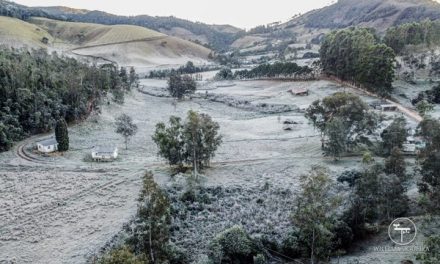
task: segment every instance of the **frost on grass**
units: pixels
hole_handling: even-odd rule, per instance
[[[251,237],[259,239],[267,239],[272,242],[281,243],[285,236],[291,228],[290,213],[293,207],[294,197],[291,186],[288,184],[283,187],[279,186],[274,186],[267,182],[262,182],[252,186],[205,186],[189,187],[184,184],[178,183],[171,184],[165,187],[171,199],[173,216],[171,239],[177,246],[188,250],[187,254],[195,258],[209,253],[209,243],[219,233],[234,226],[241,226]]]

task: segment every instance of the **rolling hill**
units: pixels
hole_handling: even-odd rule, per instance
[[[334,29],[339,28],[344,28],[352,26],[372,27],[381,32],[392,26],[398,25],[409,22],[420,21],[427,19],[433,20],[440,19],[440,4],[432,0],[371,0],[367,1],[349,0],[340,0],[334,4],[308,13],[302,16],[295,18],[283,25],[284,28],[293,27],[303,25],[307,28]]]
[[[332,30],[346,28],[354,26],[374,28],[379,34],[383,34],[390,27],[410,22],[421,21],[427,19],[433,20],[440,19],[440,3],[432,0],[370,0],[366,1],[352,0],[338,0],[336,3],[319,9],[313,10],[305,14],[293,17],[290,21],[267,28],[264,33],[249,33],[236,40],[231,47],[238,49],[249,48],[252,44],[253,39],[257,40],[255,45],[261,45],[261,43],[270,43],[295,42],[300,43],[313,42],[317,43],[321,35],[327,33]]]
[[[94,23],[108,25],[116,25],[121,24],[142,26],[169,35],[205,44],[220,50],[227,49],[231,43],[244,34],[244,30],[235,27],[230,25],[213,25],[177,18],[172,16],[164,17],[144,15],[132,16],[120,16],[100,11],[94,10],[77,9],[61,6],[39,7],[29,7],[4,0],[0,0],[0,15],[18,18],[23,20],[27,20],[31,17],[41,17],[65,21]]]
[[[43,29],[30,23],[20,20],[16,18],[4,17],[0,16],[0,44],[10,47],[18,47],[25,46],[35,48],[45,48],[48,46],[42,42],[43,38],[47,38],[51,42],[53,41],[53,37],[49,33]]]
[[[0,17],[0,44],[13,47],[45,48],[51,51],[57,51],[69,56],[81,57],[98,61],[112,61],[124,66],[148,67],[160,65],[176,65],[183,64],[190,60],[199,63],[207,62],[211,50],[195,43],[166,35],[143,27],[128,25],[116,25],[112,26],[89,23],[68,22],[41,18],[31,18],[27,21],[9,17]]]
[[[122,24],[135,25],[145,27],[173,36],[188,40],[200,42],[211,46],[219,50],[228,48],[232,42],[245,32],[244,31],[230,25],[211,25],[178,18],[172,16],[164,17],[144,15],[132,16],[129,17],[116,15],[94,10],[95,11],[75,9],[59,6],[53,7],[37,7],[32,10],[39,10],[51,17],[55,17],[58,19],[79,22],[87,22],[111,25]]]

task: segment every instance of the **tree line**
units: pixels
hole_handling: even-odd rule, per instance
[[[404,50],[407,45],[424,45],[430,47],[440,45],[440,20],[430,21],[431,20],[426,20],[421,22],[415,22],[403,24],[395,27],[392,27],[388,29],[384,38],[384,43],[393,49],[397,54],[401,54]]]
[[[163,79],[168,78],[173,75],[192,74],[209,71],[218,69],[218,67],[206,66],[195,66],[193,62],[189,60],[186,64],[176,69],[153,70],[148,73],[147,78]]]
[[[83,119],[93,110],[99,110],[99,105],[103,98],[110,92],[114,101],[118,103],[124,103],[124,93],[137,83],[137,76],[133,68],[128,73],[126,68],[118,69],[114,64],[108,64],[99,66],[82,63],[72,58],[62,57],[55,53],[49,54],[42,50],[34,50],[30,51],[9,49],[1,49],[0,54],[0,151],[8,150],[12,146],[13,142],[21,140],[29,135],[38,133],[47,132],[53,129],[57,119],[64,118],[68,123]]]
[[[394,76],[395,54],[391,48],[381,43],[379,39],[371,29],[359,28],[352,28],[344,30],[334,31],[327,35],[324,40],[320,50],[321,63],[323,72],[328,75],[334,76],[344,81],[348,81],[354,84],[365,88],[370,91],[378,94],[382,96],[389,96],[393,89],[392,84]]]
[[[291,62],[277,62],[273,64],[263,64],[256,67],[250,70],[245,69],[245,70],[236,71],[233,76],[238,79],[245,79],[268,78],[314,78],[313,71],[310,67],[306,66],[299,66],[298,64]]]

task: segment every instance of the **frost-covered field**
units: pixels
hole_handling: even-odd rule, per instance
[[[153,169],[157,180],[169,193],[181,217],[174,220],[172,241],[184,249],[189,250],[195,260],[199,254],[206,254],[207,243],[218,232],[233,225],[242,225],[253,235],[269,235],[278,240],[282,239],[290,226],[289,215],[298,187],[300,175],[307,172],[314,165],[325,165],[335,178],[341,171],[359,166],[359,158],[346,158],[337,163],[322,156],[319,137],[301,113],[312,101],[341,90],[357,92],[325,81],[296,83],[260,81],[234,82],[234,86],[225,87],[222,83],[203,82],[199,98],[180,102],[174,107],[172,98],[151,96],[135,91],[128,95],[124,105],[103,104],[101,115],[90,117],[86,122],[70,127],[71,150],[63,156],[43,157],[32,152],[32,146],[37,140],[48,136],[37,136],[20,143],[11,151],[0,154],[0,263],[83,263],[121,230],[123,224],[136,213],[136,202],[143,172]],[[171,177],[167,166],[156,154],[157,149],[151,138],[156,122],[167,121],[170,115],[184,116],[191,109],[209,114],[220,124],[224,142],[213,161],[212,167],[204,172],[200,182],[209,201],[198,209],[196,205],[185,205],[179,198],[188,186],[183,177]],[[114,118],[122,112],[132,116],[139,129],[137,134],[130,143],[128,151],[124,149],[123,140],[114,131]],[[94,145],[118,145],[121,157],[113,163],[85,163],[84,158]],[[246,100],[253,105],[275,105],[279,104],[295,106],[296,111],[269,113],[260,107],[250,108],[237,107],[228,101],[216,102],[203,98],[207,90],[209,94],[224,96],[237,100]],[[286,91],[297,86],[310,88],[310,95],[306,97],[295,97]],[[147,91],[149,87],[164,88],[167,82],[155,80],[141,80]],[[284,131],[282,123],[287,118],[297,122],[292,131]],[[23,150],[31,157],[23,158]],[[361,95],[366,101],[374,99]]]

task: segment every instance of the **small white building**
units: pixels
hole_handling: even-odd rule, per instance
[[[403,151],[405,152],[414,153],[419,151],[425,148],[426,146],[426,142],[420,137],[415,137],[409,136],[406,141],[403,145]]]
[[[37,148],[39,152],[44,153],[50,153],[54,152],[58,150],[58,143],[55,138],[52,138],[37,142]]]
[[[107,146],[97,146],[99,147],[94,147],[91,154],[92,155],[92,159],[96,161],[111,161],[115,160],[118,156],[118,149],[117,147]]]

